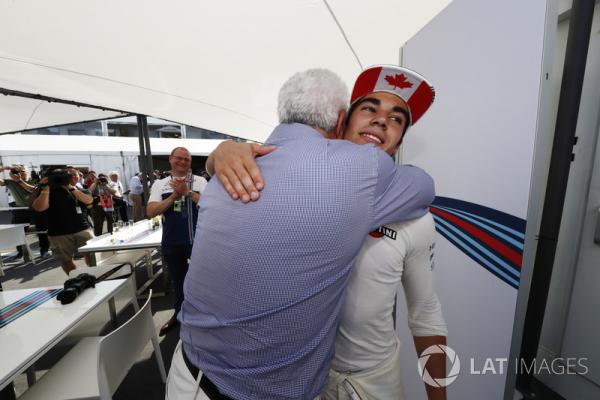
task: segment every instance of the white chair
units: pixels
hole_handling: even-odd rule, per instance
[[[97,307],[84,318],[56,347],[72,346],[85,337],[98,336],[109,321],[109,315],[111,320],[116,321],[117,315],[122,311],[130,304],[134,307],[134,312],[138,312],[140,308],[137,300],[136,287],[133,268],[128,264],[124,264],[120,267],[117,265],[107,265],[95,267],[79,267],[69,272],[69,278],[73,278],[82,273],[86,273],[94,276],[97,278],[102,276],[106,279],[127,278],[127,284],[122,287],[113,297],[114,309],[109,302]]]
[[[40,399],[49,400],[85,399],[110,399],[137,359],[149,340],[153,342],[154,352],[163,383],[166,383],[166,374],[152,317],[149,296],[142,308],[135,315],[119,328],[104,337],[91,337],[83,339],[34,385],[18,399],[23,400]]]

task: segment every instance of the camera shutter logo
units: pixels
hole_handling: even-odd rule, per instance
[[[450,347],[443,345],[434,345],[425,349],[421,354],[418,360],[418,372],[424,382],[433,387],[445,387],[453,383],[458,377],[460,369],[460,360],[455,351]],[[450,360],[451,364],[450,370],[445,378],[433,378],[429,373],[425,367],[426,367],[427,362],[432,354],[444,354]]]

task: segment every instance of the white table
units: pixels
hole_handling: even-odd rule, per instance
[[[122,228],[117,232],[109,233],[89,240],[86,245],[77,249],[81,253],[86,253],[90,255],[90,266],[97,265],[95,254],[97,252],[111,252],[127,250],[154,249],[160,250],[162,238],[162,225],[155,229],[151,228],[149,220],[142,220],[137,222],[132,226]],[[155,281],[163,272],[162,266],[156,273],[153,271],[151,257],[146,263],[148,277],[148,281],[141,286],[137,293],[141,293]],[[168,284],[167,279],[164,284]]]
[[[114,251],[158,248],[161,246],[162,234],[162,226],[154,230],[150,228],[149,219],[136,222],[133,226],[126,227],[112,234],[106,234],[89,240],[86,245],[79,248],[79,253],[88,253]]]
[[[127,282],[126,278],[96,283],[96,288],[89,288],[79,295],[73,303],[64,305],[54,298],[47,301],[0,329],[0,390],[12,382],[17,376],[25,371],[50,349],[69,334],[86,316],[105,301],[109,301],[109,308],[114,309],[114,296]],[[37,290],[50,288],[36,288],[0,292],[0,308],[3,308]]]
[[[30,208],[28,207],[0,207],[0,212],[4,212],[18,210],[27,210]]]
[[[0,249],[9,248],[15,247],[19,245],[24,245],[29,259],[34,265],[35,263],[31,250],[26,240],[25,228],[29,225],[27,224],[2,224],[0,227]],[[2,261],[0,256],[0,271],[3,266]]]

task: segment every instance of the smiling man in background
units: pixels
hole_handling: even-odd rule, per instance
[[[207,183],[203,177],[192,174],[191,167],[192,157],[190,151],[183,147],[175,147],[169,157],[171,172],[170,176],[156,181],[152,186],[147,208],[147,214],[150,219],[161,214],[163,223],[161,246],[161,252],[167,264],[173,283],[175,295],[174,314],[160,329],[159,335],[163,336],[178,325],[177,317],[183,301],[183,286],[185,277],[188,270],[188,264],[191,253],[198,214],[198,204],[200,195]]]

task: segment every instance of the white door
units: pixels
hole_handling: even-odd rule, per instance
[[[565,359],[577,360],[573,369],[582,375],[566,375],[564,387],[561,394],[568,399],[600,399],[600,246],[600,146],[597,145],[595,159],[587,199],[586,211],[582,229],[577,265],[563,341],[561,355]]]
[[[600,112],[600,9],[596,4],[589,48],[587,64],[577,129],[578,143],[574,150],[575,158],[571,168],[551,289],[538,356],[546,356],[557,361],[551,371],[543,370],[537,377],[567,400],[600,399],[600,162],[600,143],[599,138]],[[558,24],[558,43],[565,42],[568,28],[568,19]]]

